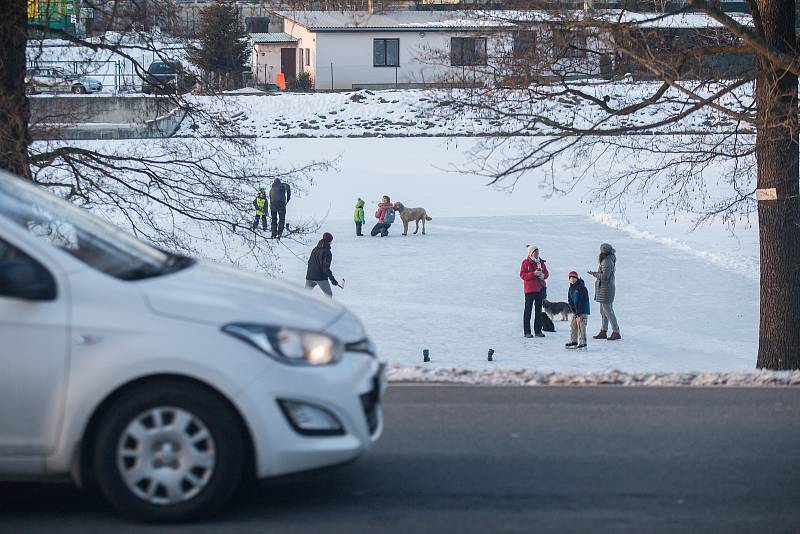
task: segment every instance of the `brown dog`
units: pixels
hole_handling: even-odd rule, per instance
[[[409,222],[414,221],[416,222],[415,235],[419,230],[419,224],[422,220],[422,234],[425,235],[425,222],[433,219],[428,216],[424,208],[407,208],[400,202],[395,202],[393,206],[395,211],[399,212],[403,225],[403,236],[407,235],[408,231]]]

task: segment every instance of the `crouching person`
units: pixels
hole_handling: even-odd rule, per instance
[[[331,283],[335,286],[340,286],[330,269],[332,261],[331,243],[334,237],[326,231],[318,244],[312,251],[308,261],[308,266],[305,287],[312,290],[315,286],[319,286],[323,293],[332,298],[332,292]]]
[[[571,349],[581,349],[587,347],[587,341],[586,330],[590,308],[588,291],[583,280],[578,276],[577,272],[573,271],[569,273],[568,303],[573,315],[570,325],[570,342],[566,344],[566,348]]]

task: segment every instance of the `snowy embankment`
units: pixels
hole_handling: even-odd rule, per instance
[[[389,381],[395,383],[421,383],[508,386],[608,385],[617,386],[665,386],[722,387],[800,386],[800,371],[758,371],[729,373],[719,372],[628,373],[617,370],[581,373],[545,372],[533,370],[500,368],[478,371],[462,369],[433,369],[416,366],[395,365],[390,366],[387,372]]]
[[[668,91],[657,105],[643,108],[635,113],[606,120],[608,114],[582,98],[565,96],[549,99],[529,99],[525,93],[498,89],[486,89],[487,98],[497,102],[500,112],[519,113],[526,117],[525,122],[510,118],[498,119],[498,113],[490,115],[458,105],[458,100],[470,100],[470,94],[460,91],[393,90],[303,94],[299,93],[266,94],[257,96],[194,97],[194,101],[219,119],[237,124],[244,135],[260,138],[305,137],[317,138],[336,137],[350,137],[511,136],[549,135],[557,131],[532,119],[537,116],[546,116],[563,124],[578,128],[641,127],[681,113],[688,107],[674,90]],[[585,85],[580,89],[601,99],[608,97],[609,107],[620,108],[632,104],[655,93],[659,85],[651,82],[604,82]],[[666,124],[656,129],[658,133],[731,131],[736,125],[732,119],[708,107],[691,114],[674,125]],[[216,135],[215,130],[207,123],[186,121],[177,135],[190,137]],[[720,102],[734,110],[742,110],[752,98],[746,86],[724,99]]]

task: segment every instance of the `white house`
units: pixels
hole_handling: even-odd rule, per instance
[[[284,72],[288,80],[302,70],[310,72],[317,90],[364,88],[413,87],[442,81],[454,75],[469,75],[471,67],[485,66],[487,57],[497,40],[495,28],[461,11],[396,11],[377,14],[366,12],[299,11],[278,13],[283,17],[283,34],[254,39],[253,69],[259,80],[274,80],[269,72]]]
[[[531,78],[583,78],[612,75],[617,59],[608,43],[614,36],[605,33],[602,39],[590,32],[577,30],[581,18],[588,15],[581,9],[558,15],[541,10],[515,11],[493,11],[395,11],[376,13],[365,11],[348,12],[316,11],[278,12],[283,21],[282,33],[254,34],[253,73],[259,83],[274,83],[277,72],[283,72],[288,82],[300,72],[307,71],[312,76],[316,90],[407,87],[456,82],[461,84],[506,83],[522,83]],[[609,10],[590,14],[591,20],[621,21],[647,28],[656,25],[659,29],[712,28],[716,22],[705,14],[680,14],[669,16]]]

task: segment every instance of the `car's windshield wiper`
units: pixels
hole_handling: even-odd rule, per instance
[[[186,268],[196,263],[196,260],[190,257],[170,253],[168,258],[162,266],[161,274],[166,274],[178,271]]]
[[[176,272],[186,268],[196,263],[194,259],[189,257],[168,253],[168,257],[160,266],[146,265],[140,265],[127,271],[118,274],[117,277],[124,280],[138,280],[160,276]]]

